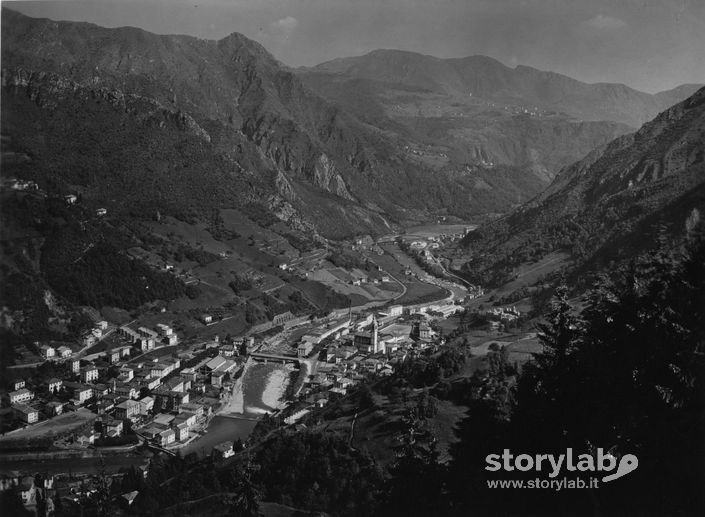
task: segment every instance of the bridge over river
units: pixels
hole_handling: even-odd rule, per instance
[[[298,366],[300,362],[299,358],[295,356],[288,356],[275,354],[271,354],[258,352],[253,352],[249,354],[252,359],[266,364],[270,361],[285,364],[293,364]]]

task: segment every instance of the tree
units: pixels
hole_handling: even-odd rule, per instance
[[[257,517],[260,515],[259,506],[259,502],[261,498],[261,494],[257,488],[253,483],[249,474],[250,468],[247,468],[240,476],[240,480],[236,490],[237,494],[231,501],[231,509],[235,515],[246,517]]]

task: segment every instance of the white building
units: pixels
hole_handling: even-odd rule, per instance
[[[92,382],[98,379],[98,369],[94,366],[90,365],[81,369],[81,380],[85,383]]]
[[[11,405],[19,404],[23,404],[30,401],[34,398],[34,394],[29,389],[25,388],[20,389],[9,393],[9,397]]]
[[[46,359],[49,359],[54,357],[56,352],[54,348],[52,346],[48,345],[42,345],[39,347],[41,355]]]

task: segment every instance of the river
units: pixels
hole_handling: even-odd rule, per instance
[[[240,418],[227,416],[215,416],[210,422],[206,433],[182,449],[181,450],[182,455],[186,455],[194,452],[201,456],[208,455],[214,446],[225,441],[233,442],[239,438],[244,442],[253,430],[257,422],[256,420],[246,417]]]
[[[180,451],[185,455],[195,452],[201,456],[209,454],[214,445],[227,441],[233,442],[239,438],[244,442],[249,436],[258,421],[264,414],[282,407],[283,403],[282,398],[290,379],[291,367],[275,363],[263,364],[248,360],[243,373],[236,381],[229,399],[214,418],[210,422],[206,433],[189,444]]]

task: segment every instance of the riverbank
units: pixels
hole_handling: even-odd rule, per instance
[[[262,415],[280,409],[286,405],[285,395],[291,376],[292,366],[272,363],[266,364],[254,362],[243,377],[243,388],[244,414],[255,415]]]
[[[244,414],[244,403],[243,382],[253,362],[252,358],[248,358],[239,377],[234,382],[231,392],[226,400],[215,414],[221,416],[240,415]]]
[[[262,402],[264,405],[276,410],[281,409],[286,405],[286,401],[284,399],[284,394],[286,393],[286,389],[291,377],[290,374],[291,368],[287,366],[276,370],[272,371],[267,378],[267,383],[262,395]]]
[[[215,416],[210,422],[206,432],[195,440],[181,449],[182,456],[185,456],[191,453],[195,453],[201,456],[206,456],[210,454],[214,446],[227,441],[232,442],[239,439],[243,442],[245,442],[258,422],[254,419],[240,418],[235,416],[223,415],[221,416]]]

